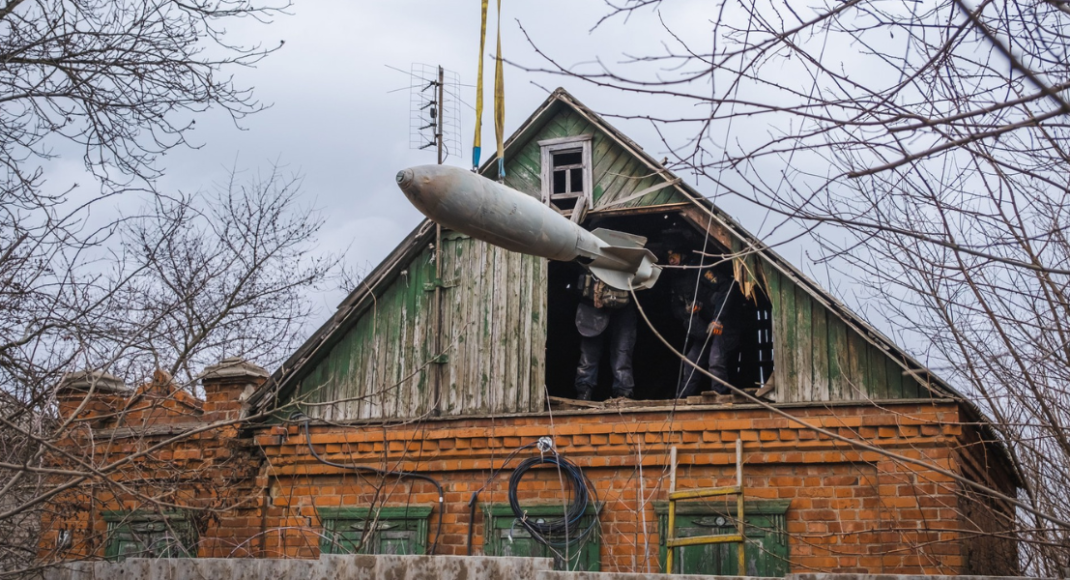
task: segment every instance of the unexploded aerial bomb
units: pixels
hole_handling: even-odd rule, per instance
[[[646,238],[606,229],[586,230],[532,197],[461,168],[442,165],[422,165],[402,170],[396,176],[397,183],[411,203],[426,216],[442,226],[509,250],[560,261],[577,261],[589,269],[593,275],[608,285],[618,289],[649,289],[655,284],[661,271],[652,252],[645,248]]]

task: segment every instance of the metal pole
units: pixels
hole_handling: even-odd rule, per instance
[[[666,545],[667,547],[665,573],[672,574],[673,566],[673,556],[675,548],[669,545],[669,540],[674,539],[675,513],[675,501],[671,496],[676,490],[676,481],[677,449],[675,445],[670,448],[670,487],[669,492],[670,496],[668,510],[667,534]]]
[[[441,262],[442,248],[442,226],[436,223],[435,260],[435,288],[434,292],[435,308],[434,356],[437,361],[434,365],[433,414],[440,415],[441,384],[444,371],[444,365],[441,359],[442,353],[442,328],[443,324],[442,307],[442,266]],[[437,148],[437,164],[442,165],[444,160],[443,151],[444,83],[444,71],[442,66],[438,66],[436,106],[437,110],[435,136]]]
[[[440,66],[438,67],[437,88],[437,107],[438,113],[436,121],[437,164],[442,165],[444,160],[443,153],[443,136],[444,96],[444,69]]]
[[[738,575],[743,576],[747,575],[746,569],[745,550],[746,537],[745,535],[743,479],[742,462],[742,438],[736,438],[736,457],[737,485],[739,492],[737,495],[737,528],[740,538],[740,542],[738,546]]]

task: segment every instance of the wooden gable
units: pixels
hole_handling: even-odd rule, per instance
[[[435,277],[435,226],[426,220],[340,307],[338,312],[281,368],[251,402],[259,408],[292,400],[310,416],[335,421],[413,418],[438,414],[455,416],[538,412],[546,407],[547,262],[543,259],[517,254],[448,230],[442,234],[441,278]],[[772,304],[776,402],[823,402],[956,396],[954,392],[741,227],[600,118],[560,89],[512,136],[506,150],[506,185],[535,197],[541,197],[540,140],[591,134],[594,207],[590,215],[633,209],[679,212],[723,245],[744,256],[736,260],[736,276],[742,286],[764,293]],[[434,334],[439,326],[444,354],[436,356]],[[480,169],[489,178],[497,169],[494,158]],[[437,286],[442,296],[441,316],[437,314],[434,298]]]

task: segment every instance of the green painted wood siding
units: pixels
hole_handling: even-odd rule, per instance
[[[442,274],[443,289],[442,341],[450,346],[444,364],[432,363],[434,316],[434,250],[428,246],[400,268],[400,273],[330,350],[301,380],[298,396],[315,403],[342,402],[309,406],[307,415],[330,420],[405,419],[434,410],[435,373],[441,372],[438,409],[445,415],[536,412],[545,408],[546,260],[509,252],[449,231],[443,237]],[[740,264],[739,277],[768,288],[773,310],[774,358],[778,402],[911,398],[925,396],[929,392],[902,371],[890,354],[878,349],[761,257],[752,256]],[[505,184],[533,196],[541,197],[540,140],[591,133],[595,209],[665,181],[644,163],[570,107],[562,106],[520,146],[510,148]],[[613,208],[642,207],[687,201],[676,188],[666,187]],[[743,249],[737,238],[733,250]]]
[[[773,319],[775,381],[777,402],[845,401],[851,400],[921,398],[929,396],[929,391],[914,378],[904,375],[902,366],[888,353],[873,345],[837,315],[812,298],[808,292],[764,262],[762,267],[772,305]]]
[[[541,411],[545,406],[545,364],[546,260],[512,252],[457,234],[444,236],[443,281],[452,287],[444,291],[443,340],[452,345],[446,365],[441,409],[445,415],[463,415],[487,412],[500,413]]]
[[[656,174],[638,158],[632,155],[576,112],[563,106],[559,113],[546,123],[535,136],[517,150],[513,157],[507,161],[507,173],[505,184],[535,196],[541,196],[541,151],[538,141],[548,139],[587,134],[593,135],[592,154],[594,193],[594,209],[623,198],[665,181],[663,177]],[[685,198],[675,188],[664,188],[614,207],[618,208],[639,207],[684,202]]]
[[[311,405],[306,411],[309,416],[335,421],[342,420],[415,417],[434,408],[434,373],[442,372],[440,410],[447,415],[541,411],[545,404],[544,383],[546,260],[511,252],[450,232],[444,236],[442,261],[443,344],[448,349],[442,371],[433,361],[434,257],[430,247],[419,253],[359,320],[301,382],[301,397],[316,402],[339,402],[327,405]]]

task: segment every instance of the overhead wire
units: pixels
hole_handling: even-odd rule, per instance
[[[444,490],[442,486],[437,480],[430,476],[418,473],[398,470],[381,469],[365,465],[337,463],[322,457],[316,450],[311,441],[309,425],[311,419],[299,411],[296,411],[290,415],[290,421],[302,421],[307,446],[314,458],[325,465],[354,471],[374,474],[383,477],[391,477],[415,479],[429,482],[435,487],[438,493],[439,515],[435,538],[427,554],[434,555],[441,535],[444,512]]]

